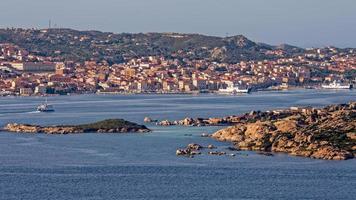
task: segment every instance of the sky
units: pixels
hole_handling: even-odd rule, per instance
[[[98,30],[118,33],[125,32],[133,33],[142,32],[165,32],[198,33],[208,35],[221,36],[244,35],[253,41],[266,43],[275,45],[285,43],[303,47],[335,46],[340,47],[356,47],[356,0],[1,0],[0,7],[0,27],[47,28],[50,20],[53,27],[62,28],[71,28],[81,30]]]

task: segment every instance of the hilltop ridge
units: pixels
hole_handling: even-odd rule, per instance
[[[72,29],[31,29],[9,28],[7,29],[0,29],[0,43],[12,43],[38,55],[55,57],[58,60],[69,60],[80,61],[96,59],[98,60],[105,59],[112,63],[118,63],[123,62],[125,58],[130,58],[155,55],[167,57],[172,57],[180,59],[186,58],[195,59],[203,59],[220,62],[235,63],[240,61],[270,59],[277,58],[273,55],[266,54],[267,51],[282,48],[291,54],[303,52],[304,49],[288,45],[280,46],[274,46],[255,42],[242,35],[226,37],[208,36],[200,34],[170,33],[115,33],[96,31],[92,30],[88,31],[80,31]]]

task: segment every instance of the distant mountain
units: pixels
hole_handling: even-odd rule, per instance
[[[241,61],[252,60],[272,59],[277,58],[273,55],[265,52],[282,48],[287,53],[299,53],[304,51],[304,49],[288,45],[274,46],[261,43],[256,43],[241,35],[229,37],[218,37],[195,34],[167,33],[140,33],[136,34],[124,33],[118,34],[96,31],[80,31],[69,29],[47,29],[43,30],[27,29],[0,29],[0,43],[13,43],[37,55],[46,56],[51,56],[59,60],[68,60],[81,61],[93,59],[98,61],[102,60],[106,60],[111,63],[118,63],[123,62],[125,58],[129,58],[154,55],[158,55],[181,59],[185,58],[196,59],[206,59],[212,61],[235,63]]]

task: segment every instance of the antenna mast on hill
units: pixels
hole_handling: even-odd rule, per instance
[[[49,24],[48,28],[51,29],[51,20],[49,20]]]

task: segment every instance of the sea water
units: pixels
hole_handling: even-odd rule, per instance
[[[230,144],[199,136],[203,133],[212,133],[224,127],[162,127],[151,124],[145,124],[154,132],[143,134],[87,134],[65,135],[19,134],[0,132],[0,199],[24,199],[28,200],[49,199],[211,199],[355,199],[356,187],[356,159],[344,161],[329,161],[290,156],[285,154],[275,154],[271,157],[261,155],[247,151],[238,152],[235,157],[223,156],[209,156],[205,150],[202,154],[193,158],[179,157],[175,155],[176,149],[184,147],[191,142],[205,145],[212,144],[222,151],[226,151]],[[47,100],[55,107],[56,111],[52,113],[37,113],[35,107],[45,100],[40,97],[0,97],[0,127],[11,122],[49,125],[86,123],[109,118],[122,118],[142,124],[145,116],[160,120],[176,120],[188,117],[219,117],[239,114],[255,110],[283,109],[292,106],[314,106],[319,107],[330,104],[343,103],[356,100],[356,91],[342,91],[312,90],[295,90],[291,91],[263,92],[233,96],[208,94],[198,95],[85,95],[51,97]]]

